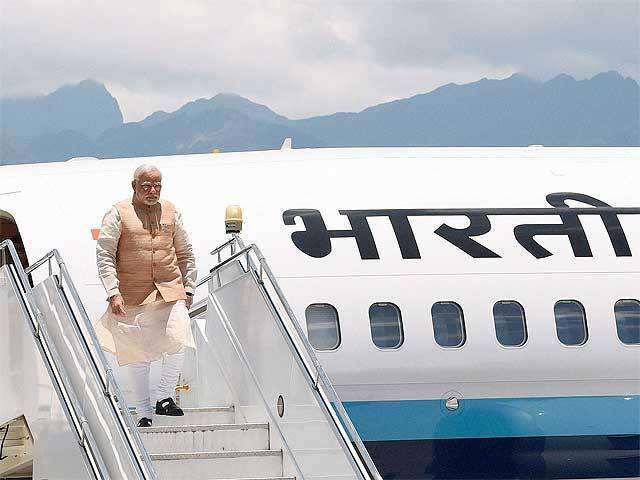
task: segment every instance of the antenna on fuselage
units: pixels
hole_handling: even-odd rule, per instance
[[[288,150],[292,149],[292,138],[288,137],[286,138],[285,138],[281,147],[280,150]]]

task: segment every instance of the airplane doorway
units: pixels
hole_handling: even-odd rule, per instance
[[[13,216],[9,213],[0,209],[0,242],[8,239],[12,240],[16,248],[17,253],[21,261],[23,267],[28,267],[28,260],[25,247],[16,222]],[[0,251],[0,266],[10,264],[12,263],[7,250],[4,249]]]

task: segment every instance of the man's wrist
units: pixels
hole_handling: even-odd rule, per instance
[[[116,286],[106,290],[107,298],[110,301],[113,297],[121,295],[121,293],[118,287],[119,286]]]

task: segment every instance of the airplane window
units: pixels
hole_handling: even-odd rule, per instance
[[[556,303],[554,307],[554,312],[556,324],[557,337],[564,345],[583,345],[587,340],[588,336],[585,310],[581,303],[574,300],[561,300]]]
[[[431,314],[435,339],[438,344],[443,347],[460,347],[466,342],[466,335],[462,308],[455,302],[438,302],[433,305],[431,309]]]
[[[640,344],[640,301],[631,299],[624,299],[616,301],[614,308],[618,336],[621,341],[626,344]]]
[[[403,333],[400,309],[394,303],[375,303],[370,306],[369,311],[370,326],[372,339],[376,346],[383,349],[392,349],[399,348],[403,342]]]
[[[309,341],[314,349],[322,351],[335,350],[340,344],[341,340],[338,316],[337,310],[332,305],[323,303],[309,305],[306,309],[305,314]]]
[[[494,321],[497,339],[501,345],[510,347],[524,345],[527,339],[525,316],[523,307],[517,301],[499,301],[494,305],[493,310]]]

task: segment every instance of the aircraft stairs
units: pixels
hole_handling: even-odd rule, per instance
[[[200,281],[190,313],[196,350],[189,349],[185,368],[176,391],[184,417],[153,416],[153,427],[137,428],[135,410],[126,407],[126,380],[117,375],[114,361],[98,346],[95,331],[61,255],[56,249],[24,269],[10,240],[0,243],[0,252],[10,260],[0,267],[0,364],[0,391],[7,392],[0,406],[0,442],[5,430],[11,441],[0,443],[0,478],[67,479],[328,479],[377,479],[381,478],[292,311],[269,266],[256,244],[246,246],[238,234],[211,252],[217,262],[208,275]]]

